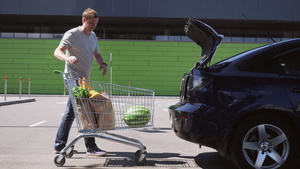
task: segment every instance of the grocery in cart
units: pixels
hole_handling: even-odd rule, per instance
[[[74,146],[79,139],[87,137],[94,137],[116,142],[136,147],[139,149],[135,154],[135,163],[138,165],[144,165],[146,161],[146,147],[140,140],[109,132],[116,130],[141,129],[148,128],[153,128],[154,102],[155,92],[152,90],[144,89],[105,83],[92,81],[84,79],[75,78],[71,74],[58,71],[54,71],[54,73],[59,74],[63,76],[70,95],[74,111],[75,119],[78,129],[79,135],[72,140],[54,159],[55,165],[59,167],[65,165],[66,158],[72,158]]]

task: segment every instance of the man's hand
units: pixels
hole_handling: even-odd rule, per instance
[[[102,68],[103,70],[102,74],[104,77],[107,73],[107,68],[105,64],[101,64],[99,70],[99,72]]]
[[[100,65],[99,71],[101,71],[103,69],[102,75],[105,76],[107,73],[107,64],[105,63],[103,58],[100,53],[94,53],[94,56],[96,61],[98,65]]]
[[[60,60],[62,61],[66,61],[70,63],[71,64],[77,64],[78,62],[77,58],[74,56],[68,56],[63,53],[69,48],[61,45],[60,45],[55,49],[54,54],[54,56]]]
[[[70,56],[66,58],[67,59],[65,60],[71,64],[77,64],[78,62],[77,58],[74,56]]]

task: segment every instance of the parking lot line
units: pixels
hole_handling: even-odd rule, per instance
[[[34,127],[46,122],[47,121],[42,121],[37,123],[36,123],[29,126],[30,127]]]

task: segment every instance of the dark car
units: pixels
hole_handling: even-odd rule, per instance
[[[206,24],[198,20],[190,18],[185,26],[185,33],[202,48],[201,60],[196,63],[189,73],[185,74],[181,82],[180,101],[176,104],[169,107],[169,111],[173,130],[178,137],[188,141],[216,149],[221,156],[233,159],[239,168],[245,169],[262,168],[266,169],[287,168],[298,158],[300,126],[300,39],[287,40],[259,47],[228,58],[220,62],[210,65],[210,63],[217,48],[223,37]]]

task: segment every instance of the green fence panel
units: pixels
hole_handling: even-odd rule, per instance
[[[98,66],[95,61],[92,66],[91,80],[110,83],[110,75],[112,72],[112,80],[113,84],[124,85],[139,88],[155,90],[156,95],[178,96],[180,84],[183,74],[189,72],[196,62],[200,60],[201,52],[201,48],[192,42],[172,42],[150,41],[135,41],[99,40],[98,44],[102,55],[105,61],[108,65],[108,73],[104,78],[101,73]],[[53,70],[64,70],[64,62],[57,59],[53,56],[53,52],[60,42],[58,39],[0,39],[0,94],[4,93],[4,79],[6,75],[8,79],[8,85],[7,92],[13,94],[19,93],[20,82],[18,78],[22,77],[22,94],[28,94],[28,79],[31,79],[30,94],[64,94],[64,87],[62,77],[52,74]],[[220,45],[211,64],[241,52],[263,45],[264,44],[251,44],[225,43]],[[110,65],[110,54],[112,54],[112,71]]]

